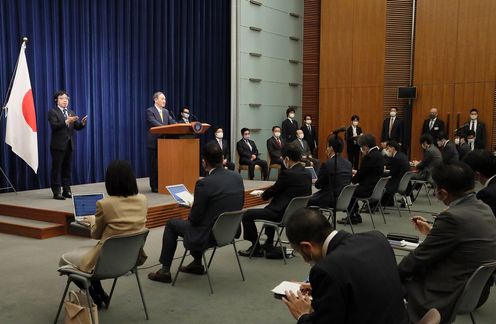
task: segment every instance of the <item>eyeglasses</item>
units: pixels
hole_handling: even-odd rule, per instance
[[[56,99],[64,100],[68,100],[71,98],[67,96],[63,96],[65,97],[59,97]]]

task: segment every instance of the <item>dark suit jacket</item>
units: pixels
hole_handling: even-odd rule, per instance
[[[170,115],[167,109],[162,109],[163,121],[161,120],[160,115],[156,107],[152,105],[152,107],[147,108],[146,113],[147,120],[147,124],[148,128],[172,124],[176,124],[177,123]],[[152,134],[148,131],[147,138],[147,147],[150,149],[157,149],[157,140],[159,137],[159,135]]]
[[[256,155],[258,159],[259,153],[257,147],[254,141],[250,140],[249,139],[250,146],[251,144],[252,149],[250,150],[249,146],[246,144],[244,139],[242,139],[237,142],[237,150],[239,157],[239,163],[242,164],[248,164],[251,158],[251,155]]]
[[[448,141],[441,151],[443,162],[445,164],[451,163],[455,162],[459,160],[459,154],[455,144],[451,141]]]
[[[422,161],[418,164],[416,168],[420,171],[420,175],[428,180],[431,176],[431,172],[434,167],[440,164],[442,164],[443,160],[441,153],[437,147],[433,143],[424,152],[424,156]]]
[[[431,134],[431,135],[435,141],[439,132],[445,132],[445,125],[443,121],[438,118],[437,117],[432,128],[432,130],[429,129],[430,119],[426,119],[423,124],[421,136],[423,134]]]
[[[463,160],[464,156],[469,152],[470,152],[470,147],[468,143],[462,143],[458,145],[457,148],[459,155],[460,160]]]
[[[180,117],[177,121],[177,123],[191,123],[197,121],[196,119],[191,116],[190,117],[188,120],[188,122],[185,121],[182,117],[183,116],[178,116]]]
[[[485,124],[477,120],[476,135],[474,147],[476,149],[485,149],[486,141],[486,129]],[[470,130],[470,126],[471,120],[467,122],[467,124],[463,127],[465,133]]]
[[[354,146],[358,147],[358,144],[356,143],[356,139],[357,138],[353,137],[353,131],[352,126],[349,126],[346,131],[345,135],[345,139],[347,144],[347,149],[349,149]],[[361,127],[357,126],[357,134],[358,136],[362,134],[363,133]]]
[[[279,215],[282,217],[285,210],[290,201],[295,197],[312,195],[312,179],[310,174],[301,163],[299,163],[288,169],[281,171],[275,183],[269,188],[265,190],[261,196],[263,200],[267,200],[272,199],[265,209],[275,215]]]
[[[350,184],[352,176],[352,164],[348,161],[338,154],[337,159],[337,167],[336,169],[337,173],[335,173],[335,157],[331,158],[321,165],[318,173],[318,177],[314,185],[319,191],[313,194],[311,200],[313,204],[322,208],[329,208],[333,202],[339,195],[344,186]],[[332,188],[334,188],[334,192],[330,193]]]
[[[387,188],[391,188],[395,190],[397,189],[402,178],[405,173],[409,171],[410,165],[407,156],[402,152],[397,152],[395,156],[388,159],[389,161],[389,169],[390,171],[388,175],[391,177],[387,184]]]
[[[73,151],[74,147],[73,139],[74,130],[80,130],[84,128],[84,126],[79,120],[68,126],[65,122],[64,113],[57,107],[56,107],[49,110],[48,115],[48,120],[50,124],[52,132],[51,137],[50,148],[53,150],[66,150],[68,142],[70,142],[71,148]],[[74,116],[75,112],[68,108],[67,111],[68,116]]]
[[[381,135],[381,142],[385,142],[389,140],[393,140],[399,143],[403,143],[404,141],[404,127],[403,122],[400,118],[396,117],[395,118],[392,129],[391,133],[391,137],[389,137],[389,129],[390,121],[391,117],[384,119],[383,123]]]
[[[275,136],[273,136],[268,139],[267,138],[266,144],[269,155],[272,160],[277,159],[281,159],[282,154],[281,151],[285,143],[283,139],[281,137],[280,139],[281,145],[280,147],[278,143],[274,137]]]
[[[229,144],[227,140],[226,139],[222,139],[222,150],[224,158],[225,159],[229,161],[231,161],[230,159],[230,155]],[[219,144],[217,140],[218,139],[212,139],[211,142],[216,142],[214,143]]]
[[[300,317],[298,324],[332,323],[349,324],[396,324],[409,323],[403,301],[403,294],[394,254],[387,240],[381,232],[373,231],[352,235],[343,231],[339,231],[330,242],[326,256],[311,269],[309,278],[312,289],[312,305],[314,312]]]
[[[242,178],[238,173],[222,168],[217,168],[212,171],[210,175],[200,179],[196,182],[194,194],[194,201],[188,219],[188,226],[184,238],[184,246],[188,249],[198,251],[204,250],[210,244],[214,243],[211,230],[219,215],[224,212],[242,210],[244,201],[244,187]]]
[[[297,121],[293,119],[292,123],[287,117],[282,123],[281,132],[281,136],[285,141],[289,143],[296,139],[296,132],[299,128],[298,123]]]
[[[302,130],[304,134],[304,138],[307,142],[309,146],[312,153],[312,155],[317,145],[317,139],[316,130],[314,126],[311,126],[311,130],[309,131],[308,127],[305,123],[304,125],[302,125],[300,129]]]
[[[479,199],[489,206],[492,210],[494,215],[496,216],[496,178],[493,178],[488,184],[486,188],[481,189],[477,194],[477,198]]]
[[[466,281],[475,270],[483,263],[496,260],[496,219],[488,206],[477,199],[474,194],[469,194],[456,204],[441,212],[436,219],[430,232],[419,246],[402,260],[399,265],[400,276],[407,289],[408,301],[408,310],[411,321],[416,322],[431,308],[436,308],[441,313],[442,323],[450,323],[455,314],[452,314],[455,303],[462,291]]]
[[[385,162],[384,158],[382,154],[377,147],[375,147],[369,151],[369,153],[364,156],[359,170],[357,172],[352,179],[352,183],[358,183],[359,185],[355,191],[355,196],[360,197],[366,197],[372,194],[374,188],[379,179],[384,175],[384,166]]]
[[[312,154],[311,153],[310,148],[306,140],[304,139],[300,141],[299,139],[295,139],[293,142],[293,144],[297,146],[299,149],[302,155],[304,155],[307,157]],[[303,147],[302,145],[303,143]]]

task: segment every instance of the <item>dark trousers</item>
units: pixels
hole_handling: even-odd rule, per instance
[[[317,173],[320,167],[320,161],[318,159],[312,158],[306,158],[301,161],[305,163],[305,166],[313,166],[314,169],[316,173]]]
[[[50,150],[52,159],[51,176],[51,187],[53,193],[60,193],[61,187],[65,193],[70,191],[71,178],[72,166],[72,148],[71,143],[72,142],[68,141],[67,146],[65,150],[58,150],[52,149]]]
[[[360,147],[356,145],[354,145],[350,147],[347,147],[347,150],[348,160],[352,163],[353,169],[358,170],[359,166],[360,154]]]
[[[254,245],[258,236],[257,229],[254,220],[257,219],[267,220],[277,222],[281,221],[283,215],[277,215],[268,210],[264,208],[265,209],[249,209],[244,213],[242,221],[243,227],[243,234],[244,239],[249,241]],[[266,227],[265,232],[267,239],[266,243],[272,246],[275,233],[274,228]]]
[[[281,158],[275,157],[271,157],[271,164],[277,164],[281,166],[281,170],[285,170],[286,169],[283,162]]]
[[[184,237],[187,227],[189,220],[184,220],[174,219],[167,222],[163,235],[161,255],[159,260],[161,264],[170,267],[172,263],[177,246],[177,241],[178,237]],[[202,251],[190,251],[190,253],[196,261],[201,263]]]
[[[244,159],[240,160],[240,164],[244,165],[248,165],[248,171],[249,179],[252,180],[254,179],[254,173],[255,165],[259,165],[261,169],[262,177],[263,179],[267,179],[268,169],[267,161],[256,158],[258,159],[252,160]]]
[[[157,149],[154,149],[148,148],[149,162],[149,179],[150,187],[153,191],[154,190],[158,189],[158,168],[157,153]]]

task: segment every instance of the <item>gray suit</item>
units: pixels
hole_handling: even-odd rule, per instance
[[[434,167],[440,164],[442,164],[443,160],[442,155],[438,148],[432,144],[425,150],[423,159],[417,166],[418,171],[419,169],[419,174],[414,177],[414,179],[419,179],[431,181],[431,172]]]
[[[304,139],[301,140],[297,138],[292,143],[298,147],[302,155],[302,161],[305,162],[306,166],[310,166],[311,164],[312,163],[315,170],[318,171],[320,166],[320,162],[319,160],[309,156],[312,154],[310,148],[306,140]]]
[[[457,201],[439,215],[436,219],[432,229],[423,242],[400,262],[399,267],[400,276],[406,287],[408,298],[408,310],[411,321],[416,322],[431,308],[437,308],[441,314],[442,323],[451,323],[453,315],[453,308],[457,299],[462,292],[465,282],[478,266],[484,263],[496,260],[496,220],[490,208],[476,198],[474,194],[470,194]]]
[[[449,164],[455,162],[459,160],[459,154],[455,144],[451,141],[447,141],[441,152],[442,152],[443,163],[445,164]]]

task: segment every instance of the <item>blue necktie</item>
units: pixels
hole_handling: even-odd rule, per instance
[[[65,109],[67,108],[63,109],[64,119],[67,119],[68,118],[67,109]]]

